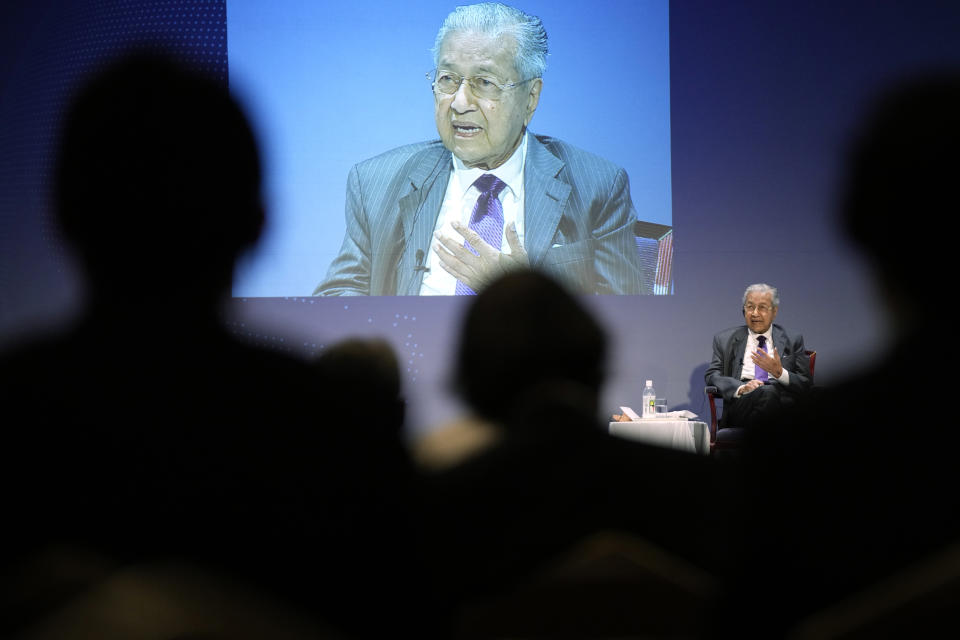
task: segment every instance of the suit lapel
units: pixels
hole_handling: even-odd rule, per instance
[[[730,360],[732,369],[726,374],[732,377],[740,379],[744,360],[747,341],[747,327],[743,327],[736,332],[731,343],[732,358]]]
[[[451,169],[450,152],[439,144],[425,152],[413,162],[408,177],[408,184],[398,200],[398,216],[402,230],[402,237],[407,239],[398,267],[397,295],[415,295],[419,290],[423,277],[423,271],[413,271],[418,266],[417,252],[422,250],[423,256],[420,261],[421,265],[429,252],[435,225],[444,197]]]
[[[773,325],[772,330],[772,335],[774,346],[782,357],[787,344],[787,337],[785,332],[778,325]]]
[[[398,295],[414,295],[422,282],[423,272],[415,272],[417,251],[429,252],[436,220],[442,205],[451,169],[450,154],[443,146],[438,145],[421,154],[411,165],[407,184],[398,200],[398,216],[403,236],[407,241],[398,265]],[[524,171],[524,243],[532,265],[538,265],[551,246],[571,191],[571,186],[557,178],[564,165],[563,161],[554,155],[531,133],[528,137],[528,147]]]
[[[540,263],[551,246],[568,199],[572,186],[556,178],[565,164],[549,150],[530,132],[524,171],[524,189],[525,193],[524,212],[524,244],[532,266]]]

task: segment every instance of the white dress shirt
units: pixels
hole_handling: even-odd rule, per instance
[[[750,380],[754,379],[757,366],[753,363],[751,356],[755,351],[759,350],[759,343],[758,339],[759,335],[764,335],[766,338],[766,351],[772,358],[774,347],[772,336],[772,324],[764,334],[757,334],[748,328],[748,338],[743,358],[740,379],[743,380]],[[789,385],[789,373],[784,367],[781,374],[778,378],[770,374],[768,380],[777,382],[784,385]],[[737,395],[740,395],[739,388]]]
[[[524,243],[524,169],[528,134],[524,134],[521,144],[504,164],[491,171],[487,171],[477,168],[468,168],[457,157],[453,156],[453,166],[434,230],[452,239],[459,244],[463,243],[463,237],[452,229],[451,223],[455,220],[468,227],[472,213],[480,192],[473,184],[482,174],[491,173],[507,185],[499,194],[504,216],[504,232],[501,239],[500,251],[509,251],[505,232],[511,223],[515,223],[521,246]],[[425,273],[419,295],[455,295],[457,279],[442,268],[434,246],[437,241],[433,239],[424,266],[430,269]]]

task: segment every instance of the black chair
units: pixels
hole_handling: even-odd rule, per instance
[[[719,427],[719,419],[722,412],[722,404],[723,398],[716,386],[705,386],[705,393],[709,401],[710,415],[710,447],[711,453],[718,450],[728,450],[737,449],[743,437],[745,431],[742,427],[729,426]],[[813,350],[804,350],[809,357],[811,381],[813,378],[817,352]]]

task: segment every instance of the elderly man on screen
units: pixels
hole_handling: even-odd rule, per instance
[[[503,4],[486,3],[456,8],[442,24],[434,45],[435,69],[428,74],[434,97],[439,140],[402,146],[354,166],[349,173],[346,204],[346,232],[342,247],[314,295],[470,295],[510,269],[531,267],[550,273],[576,292],[630,294],[651,293],[653,274],[640,265],[633,231],[637,216],[631,200],[627,175],[621,168],[551,137],[534,135],[527,130],[540,101],[547,51],[547,35],[540,19]]]
[[[716,386],[723,396],[724,406],[721,426],[750,427],[810,388],[811,382],[809,359],[805,352],[803,338],[799,333],[791,336],[780,325],[772,324],[778,313],[780,301],[777,289],[767,284],[754,284],[747,287],[743,297],[743,311],[746,324],[724,330],[714,336],[712,361],[705,374],[706,385]]]

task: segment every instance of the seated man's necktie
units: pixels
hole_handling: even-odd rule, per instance
[[[472,184],[481,192],[473,209],[469,224],[469,228],[479,234],[484,241],[499,251],[501,247],[504,220],[502,205],[498,197],[506,184],[492,174],[483,174]],[[477,295],[472,289],[458,280],[456,284],[456,295]],[[465,241],[463,245],[477,256],[477,251]]]
[[[755,379],[761,381],[767,381],[769,378],[769,373],[758,365],[755,365]],[[766,336],[762,335],[757,337],[759,349],[767,354],[766,341]]]

